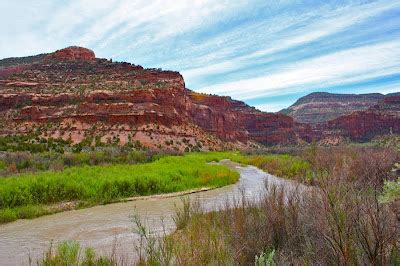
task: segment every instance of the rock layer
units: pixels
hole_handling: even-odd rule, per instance
[[[158,145],[164,141],[159,135],[176,135],[190,137],[195,142],[202,139],[205,144],[209,140],[220,147],[222,143],[246,143],[253,141],[267,144],[294,143],[298,141],[292,118],[281,114],[264,113],[239,101],[232,100],[231,98],[199,94],[186,89],[183,77],[177,72],[148,69],[127,63],[110,62],[104,59],[96,59],[93,52],[85,48],[69,47],[48,55],[38,61],[28,64],[4,67],[0,69],[3,74],[0,84],[0,110],[3,116],[3,123],[8,125],[0,133],[7,134],[22,134],[32,130],[35,126],[52,123],[58,126],[45,134],[52,136],[60,136],[64,138],[79,129],[86,132],[89,125],[100,124],[107,136],[115,125],[121,125],[131,133],[142,132],[156,134],[161,140],[153,140],[153,145]]]
[[[366,110],[339,117],[333,120],[310,124],[296,122],[292,117],[281,113],[264,113],[239,101],[230,98],[196,93],[186,88],[183,77],[178,72],[150,69],[124,62],[114,62],[104,59],[96,59],[92,50],[76,47],[70,47],[50,54],[24,58],[14,58],[0,62],[0,135],[25,134],[39,130],[44,137],[71,139],[75,144],[91,136],[103,142],[116,141],[123,144],[129,141],[139,141],[149,147],[172,147],[177,150],[195,146],[202,149],[221,149],[251,145],[257,142],[270,145],[279,144],[294,144],[306,141],[348,138],[355,140],[366,140],[377,134],[399,132],[399,100],[395,96],[383,98],[375,105]]]
[[[364,111],[375,105],[384,98],[384,95],[378,93],[370,94],[336,94],[322,92],[312,93],[297,100],[295,104],[279,112],[293,117],[297,122],[315,124],[326,122],[337,118],[341,116],[350,114],[356,111]]]

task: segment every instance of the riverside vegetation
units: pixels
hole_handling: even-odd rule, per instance
[[[296,191],[287,191],[283,188],[266,184],[266,194],[257,202],[250,202],[244,198],[235,202],[226,202],[226,207],[217,212],[205,212],[194,202],[184,201],[183,208],[176,211],[174,219],[177,229],[173,234],[156,237],[137,216],[133,220],[142,238],[137,265],[253,264],[259,265],[314,264],[349,264],[398,265],[400,261],[399,211],[395,209],[400,199],[398,173],[391,169],[398,167],[399,150],[390,145],[322,147],[313,145],[303,148],[272,148],[269,154],[257,152],[239,153],[231,152],[191,153],[184,155],[162,155],[144,151],[109,148],[94,151],[62,154],[46,153],[31,154],[24,152],[4,154],[1,161],[6,177],[0,179],[0,215],[2,223],[21,218],[33,218],[53,211],[49,206],[67,201],[77,202],[77,208],[112,202],[132,196],[171,192],[204,187],[220,187],[237,181],[239,175],[223,166],[206,164],[212,161],[227,159],[246,165],[253,165],[270,173],[309,186],[307,193]],[[115,265],[125,264],[120,258],[97,256],[92,248],[82,250],[77,242],[65,242],[56,247],[51,247],[38,265]],[[9,171],[13,163],[18,167]]]
[[[294,191],[280,187],[266,184],[266,193],[259,202],[251,202],[244,198],[240,201],[227,202],[226,206],[222,211],[206,213],[195,203],[186,202],[176,215],[176,232],[158,239],[153,236],[149,230],[139,229],[145,244],[141,246],[142,250],[138,265],[251,265],[374,265],[400,265],[400,214],[394,209],[400,198],[398,192],[398,180],[395,184],[396,173],[390,171],[399,159],[399,153],[394,149],[371,147],[341,147],[321,148],[313,146],[304,151],[300,157],[305,161],[299,165],[308,165],[305,171],[298,171],[309,177],[293,175],[292,179],[311,185],[306,191],[299,188]],[[243,159],[248,162],[269,170],[268,165],[275,167],[276,162],[272,164],[262,155]],[[144,228],[141,221],[136,219],[137,228]],[[296,170],[297,167],[282,167]]]
[[[7,177],[0,179],[0,223],[10,222],[18,219],[33,218],[63,210],[73,208],[79,208],[114,202],[128,197],[167,193],[205,187],[216,188],[236,182],[239,175],[224,166],[208,165],[207,162],[229,159],[244,164],[251,164],[264,169],[275,175],[291,178],[309,175],[310,165],[305,161],[296,156],[286,155],[245,155],[229,152],[192,153],[184,156],[160,154],[149,151],[127,150],[123,148],[109,147],[102,150],[66,154],[45,152],[32,154],[28,152],[5,153],[2,157],[3,167],[3,172]]]
[[[312,146],[296,156],[283,155],[255,155],[251,156],[226,154],[232,160],[256,165],[268,171],[281,171],[282,176],[308,184],[308,189],[286,190],[282,187],[266,184],[266,192],[260,201],[254,202],[243,199],[226,203],[226,207],[217,212],[206,212],[195,202],[184,201],[183,208],[178,210],[173,218],[177,229],[173,234],[156,237],[137,216],[133,219],[143,240],[138,248],[139,254],[138,265],[278,265],[307,265],[311,264],[324,265],[400,265],[400,242],[399,219],[392,205],[399,201],[396,173],[391,171],[399,158],[398,152],[390,148],[368,147],[338,147],[324,148]],[[114,257],[96,257],[91,249],[72,257],[76,265],[115,265],[124,263]],[[65,242],[56,250],[50,250],[39,264],[46,265],[63,265],[68,249],[81,250],[76,242]],[[93,264],[87,264],[88,258],[92,260]]]
[[[152,162],[133,165],[127,164],[98,165],[92,166],[87,165],[70,167],[60,171],[44,171],[36,173],[25,173],[18,176],[13,176],[0,179],[0,221],[4,223],[21,218],[32,218],[60,210],[47,206],[53,204],[59,204],[63,202],[76,202],[78,207],[82,207],[108,203],[129,197],[174,192],[206,187],[213,188],[224,186],[236,182],[239,176],[237,172],[233,171],[222,165],[211,165],[206,162],[223,159],[225,154],[209,153],[179,156],[166,156],[159,158],[153,155]]]

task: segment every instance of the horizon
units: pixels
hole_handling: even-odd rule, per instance
[[[98,57],[111,58],[115,61],[125,61],[147,67],[178,71],[182,74],[189,89],[199,92],[228,96],[245,102],[263,111],[276,112],[293,104],[298,98],[313,92],[348,93],[356,94],[375,93],[385,94],[399,91],[400,79],[400,4],[389,1],[332,1],[326,4],[315,0],[296,4],[291,1],[271,3],[255,0],[248,5],[246,1],[228,2],[196,1],[191,4],[181,1],[156,1],[149,5],[144,1],[115,0],[99,3],[92,0],[80,0],[64,5],[54,1],[20,1],[16,3],[0,3],[0,7],[4,11],[0,31],[3,37],[0,43],[0,58],[19,57],[52,52],[71,45],[86,47],[94,51]],[[20,2],[24,2],[25,11],[20,13]],[[170,8],[161,8],[162,3]]]

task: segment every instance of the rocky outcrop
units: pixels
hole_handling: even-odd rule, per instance
[[[303,123],[316,124],[335,119],[341,116],[353,113],[353,112],[366,110],[375,105],[384,98],[384,95],[376,93],[372,94],[334,94],[322,92],[315,92],[301,98],[294,104],[288,108],[279,112],[288,115],[294,118],[296,122]]]
[[[60,50],[47,56],[43,60],[25,65],[22,70],[8,67],[4,78],[0,80],[0,111],[4,118],[2,123],[9,125],[1,130],[0,134],[23,134],[37,128],[48,128],[46,135],[67,138],[71,135],[74,140],[78,141],[83,138],[75,135],[82,131],[86,132],[93,125],[103,130],[92,134],[110,135],[116,126],[123,127],[126,132],[136,136],[141,134],[149,135],[146,141],[154,145],[161,145],[166,140],[160,135],[176,136],[190,138],[194,144],[201,140],[204,146],[212,146],[216,148],[224,148],[225,144],[238,143],[260,142],[265,144],[294,143],[298,141],[292,118],[281,114],[269,114],[261,112],[243,103],[229,98],[195,93],[185,88],[184,78],[177,72],[148,69],[127,63],[112,62],[104,59],[93,59],[94,53],[86,49],[73,47]]]
[[[48,55],[46,59],[65,60],[82,60],[89,61],[94,60],[96,59],[95,54],[92,50],[85,48],[75,46],[71,46],[57,51]]]
[[[242,102],[233,100],[229,97],[225,97],[204,95],[193,92],[189,94],[192,104],[189,110],[194,122],[209,131],[221,138],[227,140],[237,140],[245,142],[251,140],[268,145],[275,144],[283,144],[296,143],[298,139],[294,129],[294,123],[292,118],[281,114],[266,113],[258,111],[254,108],[249,106]]]
[[[296,122],[292,117],[281,113],[265,113],[232,98],[195,93],[186,88],[183,77],[178,72],[150,69],[124,62],[114,62],[104,59],[97,59],[91,50],[77,47],[70,47],[51,54],[36,57],[7,60],[0,69],[0,135],[14,135],[39,132],[45,137],[68,139],[77,143],[92,137],[103,142],[116,141],[123,144],[129,141],[139,141],[146,146],[155,147],[167,146],[179,150],[196,147],[208,150],[241,147],[258,142],[266,145],[300,143],[305,141],[350,138],[354,140],[365,140],[375,135],[399,131],[399,97],[395,95],[383,98],[367,110],[356,112],[327,121],[309,124]],[[319,102],[328,107],[332,100],[321,101],[323,95],[318,95]],[[309,99],[300,99],[299,103],[309,105],[313,101]],[[378,96],[370,96],[373,103]],[[9,62],[18,62],[15,66]],[[328,93],[327,98],[333,98]],[[370,105],[365,103],[358,106]],[[346,110],[352,105],[348,104]]]

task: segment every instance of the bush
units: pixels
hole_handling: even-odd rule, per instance
[[[382,181],[390,177],[391,166],[396,160],[396,154],[387,149],[353,148],[319,148],[308,159],[307,171],[311,168],[316,178],[314,187],[300,187],[296,189],[287,189],[283,187],[266,185],[266,192],[259,202],[249,202],[244,198],[231,202],[227,202],[221,211],[208,213],[201,209],[185,207],[177,212],[176,227],[180,229],[171,235],[165,236],[160,240],[148,238],[146,244],[152,244],[151,248],[144,249],[143,265],[167,264],[185,265],[189,264],[200,265],[245,265],[258,264],[266,265],[275,263],[279,265],[398,265],[400,250],[398,219],[390,206],[379,201],[379,196],[382,190]],[[299,158],[288,157],[252,156],[246,158],[241,155],[231,156],[235,160],[277,170],[284,166],[284,173],[297,172],[292,167]],[[386,182],[385,190],[388,195],[397,195],[398,182]],[[279,163],[291,160],[289,166]],[[159,254],[169,254],[165,258]]]
[[[18,169],[16,163],[13,162],[9,164],[7,170],[8,172],[14,174],[18,172]]]
[[[126,163],[133,164],[149,162],[151,161],[154,154],[148,151],[139,151],[124,147],[104,147],[100,150],[96,150],[88,152],[72,153],[61,154],[54,152],[33,153],[27,152],[8,152],[0,154],[0,173],[3,175],[9,175],[17,173],[42,171],[51,170],[60,171],[67,167],[87,165],[118,164],[122,164]]]
[[[386,179],[390,178],[390,171],[395,163],[395,162],[399,160],[399,154],[394,150],[387,148],[365,147],[352,147],[341,146],[337,147],[329,147],[331,148],[317,147],[310,157],[310,152],[305,152],[303,156],[310,164],[312,168],[314,176],[318,177],[317,182],[321,182],[327,177],[335,182],[339,180],[347,182],[359,187],[363,187],[372,185],[381,187]]]
[[[320,190],[310,190],[305,194],[300,194],[301,190],[287,190],[274,186],[267,186],[265,195],[260,202],[250,202],[243,198],[237,201],[226,203],[222,211],[207,213],[197,207],[187,210],[181,210],[177,213],[190,213],[189,219],[185,219],[185,227],[180,226],[180,218],[176,225],[180,230],[161,239],[151,238],[152,233],[143,228],[145,243],[138,248],[144,252],[142,265],[222,265],[301,265],[393,265],[396,261],[399,248],[398,236],[400,232],[394,215],[387,206],[378,203],[374,193],[361,192],[345,183],[338,183]]]

